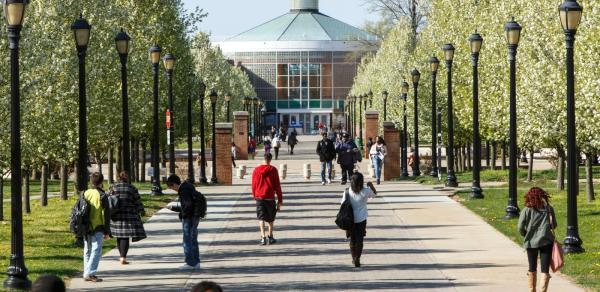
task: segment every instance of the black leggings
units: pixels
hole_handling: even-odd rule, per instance
[[[549,245],[538,248],[527,248],[527,252],[529,264],[529,272],[537,272],[537,264],[538,254],[539,254],[541,265],[541,273],[549,273],[549,267],[552,254],[552,249],[553,245],[551,244]]]
[[[363,251],[364,242],[364,238],[366,234],[366,220],[359,223],[355,223],[352,229],[349,233],[350,240],[349,244],[350,248],[356,253],[352,256],[360,259]]]
[[[129,238],[117,238],[117,244],[120,255],[120,257],[125,258],[127,257],[127,255],[129,248]]]

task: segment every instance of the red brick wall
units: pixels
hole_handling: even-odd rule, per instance
[[[232,167],[231,154],[232,132],[232,123],[217,123],[216,126],[216,157],[217,179],[219,183],[227,185],[232,185]]]
[[[378,135],[379,127],[379,112],[375,110],[368,110],[365,114],[365,133],[364,148],[365,158],[369,158],[369,154],[370,149],[367,149],[366,145],[370,136],[373,140],[374,143]]]
[[[237,156],[238,160],[248,160],[248,135],[247,131],[248,121],[248,112],[244,111],[238,111],[233,113],[234,119],[233,131],[234,141],[238,149]]]
[[[392,122],[383,122],[384,131],[383,135],[386,143],[387,155],[384,160],[383,177],[384,180],[387,181],[391,179],[400,177],[400,135],[399,130],[397,130]]]

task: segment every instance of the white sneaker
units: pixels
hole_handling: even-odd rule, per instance
[[[327,183],[330,184],[331,184],[331,179],[327,179]]]
[[[326,183],[324,180],[321,184],[321,185],[325,185]]]
[[[187,264],[185,264],[183,265],[178,267],[179,270],[194,270],[195,268],[195,266],[191,266]]]

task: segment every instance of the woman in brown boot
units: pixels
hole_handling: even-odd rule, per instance
[[[524,246],[527,251],[529,266],[528,278],[529,290],[531,292],[536,291],[537,273],[537,263],[539,254],[541,266],[541,291],[546,292],[547,290],[550,277],[549,270],[550,262],[552,255],[552,249],[555,238],[552,230],[557,226],[554,211],[549,202],[550,195],[540,188],[532,187],[525,196],[525,208],[521,213],[518,224],[519,231],[524,238]]]

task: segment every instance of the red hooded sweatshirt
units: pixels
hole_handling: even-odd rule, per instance
[[[280,183],[277,169],[273,166],[269,165],[260,165],[253,170],[252,183],[252,191],[254,199],[258,199],[275,200],[275,194],[276,192],[278,201],[282,203],[282,191]]]

